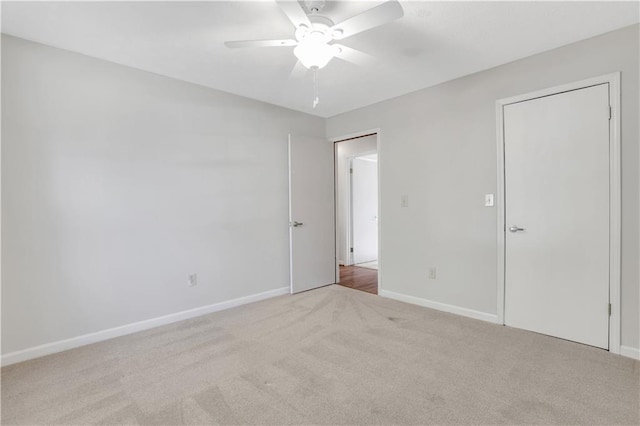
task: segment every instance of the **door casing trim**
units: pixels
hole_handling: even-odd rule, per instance
[[[621,337],[620,330],[621,318],[620,314],[621,258],[621,147],[620,130],[621,126],[620,79],[620,72],[616,72],[512,97],[496,100],[497,142],[497,194],[496,198],[497,224],[497,315],[498,323],[504,324],[505,300],[505,257],[506,253],[505,242],[506,234],[505,213],[505,156],[504,133],[504,107],[511,104],[608,83],[609,87],[609,99],[611,108],[609,157],[610,191],[609,287],[609,302],[611,306],[611,314],[609,318],[609,351],[616,354],[620,354],[620,343]]]

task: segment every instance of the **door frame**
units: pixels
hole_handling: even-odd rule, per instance
[[[367,130],[330,138],[328,142],[333,144],[334,148],[334,152],[336,152],[336,143],[368,136],[376,136],[376,144],[377,148],[375,152],[378,156],[378,168],[377,172],[378,186],[378,205],[377,207],[378,221],[378,289],[377,293],[380,294],[381,284],[382,257],[381,233],[382,229],[381,200],[381,160],[380,156],[382,137],[380,128],[376,128]],[[336,255],[336,284],[340,281],[340,268],[338,260],[339,244],[337,221],[337,209],[334,209],[336,214],[335,221],[336,247],[335,251]],[[333,167],[336,171],[334,174],[334,193],[336,197],[338,193],[337,189],[338,181],[337,173],[338,167]],[[351,224],[351,217],[347,221],[348,225],[347,234],[352,245]],[[348,192],[347,196],[351,201],[351,181],[348,185]],[[348,216],[352,215],[350,205],[348,208]],[[352,157],[349,157],[346,165],[350,165]],[[349,263],[353,260],[352,256],[349,252]],[[372,150],[370,153],[374,153]]]
[[[607,83],[609,84],[609,98],[611,110],[609,156],[610,160],[609,173],[610,190],[609,211],[610,215],[609,230],[609,300],[611,311],[609,319],[609,351],[620,355],[620,309],[621,301],[620,297],[621,275],[621,182],[620,125],[620,72],[612,73],[533,92],[502,99],[496,101],[497,135],[497,194],[496,198],[497,222],[497,322],[504,325],[505,299],[505,261],[506,251],[505,242],[506,238],[505,207],[505,156],[504,133],[504,107],[508,105]]]
[[[348,200],[346,207],[346,211],[347,223],[345,232],[347,235],[349,243],[349,247],[354,247],[354,235],[353,231],[354,227],[353,204],[353,174],[348,171],[353,168],[353,161],[357,158],[368,155],[377,154],[377,150],[370,150],[354,156],[347,157],[347,173],[349,173],[349,178],[346,190],[346,197]],[[346,260],[349,265],[355,265],[354,252],[348,251]],[[379,236],[378,238],[378,244],[379,242]]]

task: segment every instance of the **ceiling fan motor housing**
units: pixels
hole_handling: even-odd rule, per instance
[[[300,42],[308,38],[313,38],[317,40],[326,43],[330,42],[334,38],[331,29],[334,25],[330,19],[319,15],[311,15],[309,17],[312,27],[310,28],[303,24],[298,27],[295,33],[296,39]]]
[[[325,5],[325,0],[304,0],[304,4],[309,12],[312,14],[316,14],[320,12]]]

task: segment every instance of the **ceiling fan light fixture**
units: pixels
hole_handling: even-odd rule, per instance
[[[329,44],[310,39],[305,39],[296,46],[294,50],[294,54],[306,68],[312,69],[313,67],[320,69],[326,66],[331,59],[337,54],[336,50]]]
[[[296,29],[295,34],[295,38],[299,41],[304,39],[308,34],[310,29],[306,25],[302,24]]]

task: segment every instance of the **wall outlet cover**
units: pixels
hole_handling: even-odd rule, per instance
[[[188,285],[189,287],[193,287],[197,285],[197,274],[190,274],[188,277]]]
[[[483,204],[487,207],[493,207],[494,205],[494,194],[485,194],[485,204]]]

